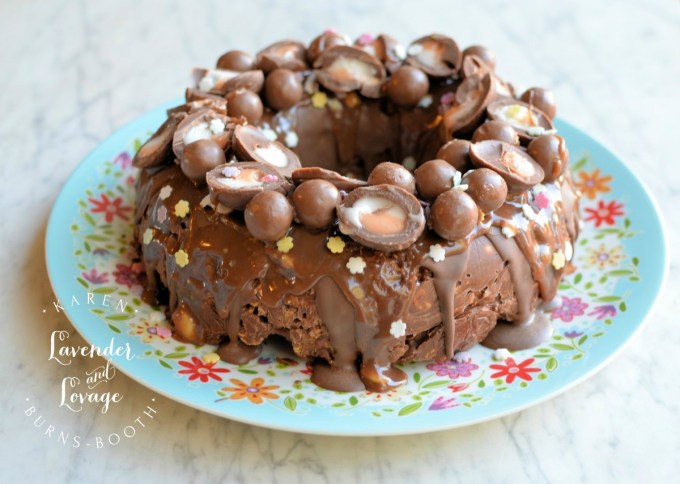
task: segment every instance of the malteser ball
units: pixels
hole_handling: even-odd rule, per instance
[[[391,100],[396,104],[405,107],[411,107],[416,105],[427,93],[429,89],[429,81],[427,76],[424,72],[417,68],[409,66],[403,66],[396,71],[388,82],[387,87],[387,93]]]
[[[340,199],[340,194],[338,189],[333,184],[328,181],[319,179],[313,179],[304,182],[298,186],[292,196],[292,200],[296,216],[299,221],[308,228],[317,229],[322,229],[327,227],[335,220],[336,212],[336,206]]]
[[[267,77],[265,83],[265,92],[268,105],[277,110],[285,110],[290,108],[299,102],[303,94],[303,86],[301,80],[293,71],[286,69],[274,69]]]
[[[452,188],[454,183],[454,177],[458,171],[450,164],[444,160],[440,159],[435,159],[426,162],[414,171],[417,190],[424,200],[434,200],[439,194]]]
[[[436,158],[444,160],[459,171],[464,172],[468,170],[471,166],[471,162],[469,157],[469,153],[471,142],[467,140],[459,139],[455,139],[443,145],[436,154]]]
[[[406,168],[399,164],[390,162],[384,162],[377,165],[372,171],[367,180],[370,185],[375,185],[386,184],[400,187],[408,191],[409,193],[414,194],[416,189],[416,184],[414,176]]]
[[[205,183],[205,176],[207,172],[220,165],[226,163],[226,159],[225,154],[220,146],[210,139],[200,139],[189,144],[184,147],[184,156],[180,164],[181,171],[192,181],[197,185],[201,185]]]
[[[546,89],[538,87],[532,87],[523,93],[520,100],[536,107],[551,119],[555,117],[557,108],[554,94],[550,91]]]
[[[547,134],[538,137],[531,141],[527,148],[527,152],[543,169],[545,174],[544,181],[551,182],[560,176],[569,163],[569,154],[564,139],[560,136],[553,134]]]
[[[441,237],[450,241],[454,241],[462,239],[468,236],[477,224],[478,218],[478,208],[473,199],[463,191],[457,190],[449,190],[439,195],[431,207],[429,222],[430,227]]]
[[[484,213],[488,213],[501,207],[506,199],[508,190],[506,182],[499,174],[492,170],[487,168],[479,168],[466,173],[463,179],[463,183],[468,185],[466,192],[476,203]]]
[[[484,61],[485,64],[492,70],[494,70],[496,65],[496,58],[494,53],[486,47],[478,45],[470,46],[463,51],[463,57],[470,54],[475,55]]]
[[[246,89],[239,89],[233,91],[227,95],[227,107],[229,116],[237,117],[244,116],[250,124],[256,124],[262,116],[263,112],[263,104],[258,94]]]
[[[237,50],[233,50],[225,53],[219,58],[216,67],[219,69],[229,70],[242,72],[254,69],[255,62],[255,58],[251,55],[245,52]]]
[[[472,139],[472,143],[485,140],[498,140],[515,146],[519,146],[520,142],[518,134],[512,126],[502,121],[496,120],[486,122],[477,128],[473,134]]]
[[[252,198],[245,207],[244,216],[246,226],[250,233],[257,239],[263,241],[276,241],[285,236],[291,226],[293,218],[293,208],[287,198],[283,194],[273,191],[267,190],[259,193]]]

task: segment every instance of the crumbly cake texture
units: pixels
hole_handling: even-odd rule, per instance
[[[489,49],[475,45],[461,51],[453,39],[439,34],[426,35],[405,47],[388,35],[363,35],[354,41],[329,29],[306,46],[298,41],[280,41],[254,55],[232,50],[220,57],[215,68],[194,70],[194,85],[186,90],[186,103],[169,110],[167,119],[137,153],[134,162],[139,169],[135,238],[145,273],[145,301],[166,306],[176,338],[196,344],[217,344],[221,359],[238,365],[256,356],[262,343],[272,335],[287,339],[298,356],[313,360],[313,382],[340,391],[387,391],[404,383],[407,377],[394,363],[447,359],[479,342],[494,348],[522,349],[540,343],[552,330],[538,306],[553,299],[560,280],[572,258],[578,231],[578,196],[570,177],[566,144],[554,129],[555,97],[548,90],[533,87],[520,95],[495,73],[495,57]]]

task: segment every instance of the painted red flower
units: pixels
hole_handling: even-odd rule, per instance
[[[127,286],[127,287],[131,288],[135,285],[139,284],[139,272],[136,272],[133,267],[135,265],[129,266],[124,264],[116,263],[116,269],[113,273],[116,283]]]
[[[622,212],[623,205],[614,201],[607,203],[599,199],[597,208],[585,208],[585,210],[588,215],[585,219],[585,221],[594,221],[596,227],[600,227],[602,224],[609,225],[615,225],[616,222],[615,217],[624,215],[623,210]]]
[[[454,384],[447,387],[448,388],[454,393],[462,391],[468,388],[470,384],[462,383],[457,383],[459,384]]]
[[[495,364],[490,365],[490,368],[498,371],[490,376],[493,378],[505,378],[506,384],[512,384],[516,378],[519,378],[526,381],[531,381],[532,379],[531,373],[540,372],[540,368],[530,367],[530,365],[534,362],[534,358],[527,359],[518,364],[510,356],[504,361],[505,365]]]
[[[190,375],[188,379],[191,381],[198,379],[204,383],[208,382],[211,378],[217,381],[223,381],[219,373],[228,373],[230,370],[223,368],[214,368],[215,363],[206,363],[197,357],[196,356],[192,356],[191,362],[187,361],[178,361],[179,365],[185,368],[177,373]]]
[[[126,207],[122,206],[123,199],[120,196],[112,200],[105,194],[101,193],[101,201],[90,197],[89,200],[94,206],[91,210],[92,213],[104,213],[106,222],[111,223],[116,215],[117,216],[124,220],[129,220],[127,213],[132,211],[132,207]]]

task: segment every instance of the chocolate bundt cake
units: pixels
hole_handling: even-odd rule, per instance
[[[196,69],[184,104],[169,110],[167,119],[137,153],[134,162],[139,169],[135,238],[145,273],[145,300],[166,306],[178,339],[197,344],[216,344],[222,360],[239,364],[255,357],[266,338],[277,335],[289,341],[296,355],[313,360],[313,381],[327,389],[385,391],[404,383],[406,376],[394,363],[446,359],[476,343],[519,350],[540,343],[552,330],[538,306],[553,299],[578,235],[578,197],[571,180],[566,143],[554,130],[555,100],[549,91],[533,87],[517,97],[513,87],[496,75],[494,54],[478,45],[461,51],[453,39],[435,34],[420,38],[406,49],[391,37],[362,35],[356,42],[329,30],[306,46],[297,41],[281,41],[252,56],[239,50],[225,53],[213,69]]]

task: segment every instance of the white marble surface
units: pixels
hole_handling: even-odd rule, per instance
[[[387,31],[406,41],[433,30],[451,34],[462,44],[484,42],[498,53],[500,73],[521,85],[548,85],[558,94],[560,115],[594,135],[620,155],[652,190],[666,214],[671,248],[680,245],[680,172],[678,154],[680,7],[676,1],[591,0],[562,2],[489,1],[467,2],[421,1],[418,8],[398,1],[277,2],[173,1],[3,0],[0,6],[0,148],[0,203],[2,336],[0,341],[3,369],[0,397],[0,481],[33,482],[46,477],[52,482],[204,482],[213,481],[308,482],[384,481],[429,482],[669,482],[678,480],[680,445],[677,309],[680,303],[680,254],[671,249],[671,270],[666,290],[647,327],[620,357],[598,374],[559,397],[515,415],[463,429],[399,438],[339,438],[307,436],[252,427],[207,415],[156,395],[120,374],[112,384],[126,398],[104,417],[91,410],[75,414],[55,408],[53,401],[66,370],[47,362],[50,333],[56,328],[72,329],[64,317],[42,311],[52,299],[43,259],[45,223],[52,204],[66,178],[79,161],[113,130],[153,107],[182,93],[191,66],[211,64],[222,51],[235,47],[252,51],[282,37],[310,38],[328,25],[355,36],[366,31]],[[157,418],[131,440],[98,450],[69,448],[42,434],[22,412],[33,403],[54,426],[85,435],[108,435],[131,423],[154,396]]]

